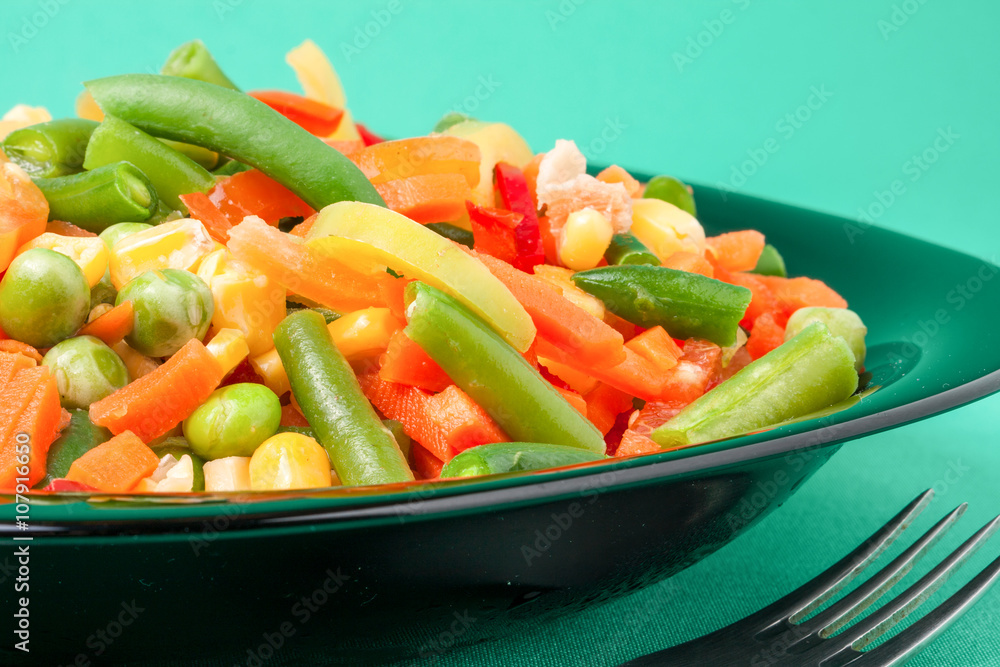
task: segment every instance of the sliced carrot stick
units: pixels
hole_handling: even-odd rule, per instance
[[[646,359],[658,369],[661,373],[665,373],[676,366],[683,353],[681,349],[674,340],[661,325],[646,330],[632,338],[625,346]]]
[[[109,346],[113,346],[122,340],[132,331],[134,324],[134,310],[131,301],[125,301],[83,327],[78,335],[87,335],[97,337]]]
[[[603,321],[569,301],[548,283],[519,270],[497,258],[481,253],[476,253],[476,257],[499,279],[525,308],[535,325],[539,336],[566,353],[574,355],[581,364],[603,367],[610,367],[625,361],[624,339],[621,334]]]
[[[38,364],[35,360],[20,353],[6,352],[0,352],[0,392],[2,392],[13,379],[19,371],[34,367]]]
[[[784,342],[785,327],[779,324],[772,313],[765,313],[756,319],[745,348],[753,360],[758,359],[779,346]]]
[[[587,406],[587,417],[605,436],[612,429],[619,415],[633,408],[633,400],[630,395],[602,382],[596,388],[584,396]]]
[[[292,236],[300,238],[305,238],[311,230],[317,220],[318,214],[315,214],[305,219],[300,223],[291,229],[289,233]]]
[[[567,389],[559,387],[554,387],[563,397],[568,403],[585,417],[588,417],[588,405],[583,396],[571,389]]]
[[[427,418],[442,431],[449,452],[457,453],[481,444],[510,441],[506,435],[487,413],[464,392],[455,385],[451,385],[443,391],[430,397],[427,403]]]
[[[9,403],[17,405],[19,409],[10,416],[0,416],[0,433],[0,489],[8,490],[15,489],[19,479],[30,488],[44,477],[48,450],[58,434],[62,423],[63,411],[60,405],[58,389],[55,379],[46,367],[34,367],[19,371],[12,382],[8,384],[0,396],[5,405]],[[27,475],[23,475],[25,462],[18,458],[27,454]]]
[[[539,337],[537,351],[539,356],[561,363],[588,374],[593,377],[631,395],[647,400],[654,400],[660,396],[665,380],[655,365],[625,346],[626,360],[612,367],[597,367],[584,364],[573,355],[565,352]]]
[[[89,485],[101,491],[122,493],[130,491],[143,479],[149,476],[156,470],[159,460],[155,453],[138,437],[130,431],[125,431],[88,451],[72,463],[65,479]]]
[[[33,360],[38,364],[42,363],[43,357],[37,349],[25,343],[11,339],[0,340],[0,352],[3,352],[22,355]]]
[[[465,177],[460,174],[450,173],[439,173],[413,176],[376,184],[375,188],[383,198],[389,208],[417,222],[426,223],[447,222],[457,220],[466,214],[465,202],[472,197],[472,191]]]
[[[301,240],[284,233],[256,218],[248,217],[230,231],[229,247],[235,256],[289,291],[340,312],[348,312],[372,306],[384,305],[379,286],[383,278],[364,274],[351,268],[332,257],[303,244]],[[387,273],[384,279],[392,278]]]
[[[718,267],[715,275],[717,279],[731,284],[745,287],[751,290],[752,296],[751,302],[748,307],[740,324],[745,329],[750,330],[756,319],[766,312],[778,311],[780,306],[777,298],[761,278],[761,276],[749,273],[730,272]]]
[[[165,434],[184,420],[211,395],[224,378],[224,369],[200,341],[192,339],[162,365],[107,397],[89,406],[92,423],[107,428],[116,435],[130,430],[146,443]]]

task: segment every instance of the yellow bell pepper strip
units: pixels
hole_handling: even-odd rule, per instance
[[[503,430],[513,438],[521,441],[547,443],[582,449],[603,455],[606,443],[599,431],[582,415],[521,355],[456,299],[425,283],[413,282],[406,287],[408,324],[404,332],[436,361],[455,383],[492,417]]]
[[[675,339],[704,338],[724,347],[734,343],[738,326],[751,300],[750,290],[699,275],[662,267],[643,265],[621,265],[598,268],[573,274],[573,281],[580,288],[601,299],[609,310],[628,321],[643,327],[663,326]]]
[[[821,322],[815,322],[785,343],[739,371],[729,379],[703,395],[653,432],[649,437],[665,449],[673,449],[746,433],[811,413],[848,399],[857,390],[858,382],[854,356],[845,339],[835,335]]]
[[[224,376],[230,373],[250,354],[246,339],[241,331],[234,329],[221,329],[206,346],[209,352],[216,360],[222,368]]]
[[[50,178],[78,173],[83,170],[83,162],[87,144],[98,123],[90,120],[67,118],[32,125],[12,132],[5,138],[0,146],[9,159],[20,166],[31,176],[37,178]]]
[[[108,267],[112,284],[119,290],[129,281],[147,271],[170,268],[192,272],[196,272],[203,258],[215,248],[215,244],[202,223],[193,219],[180,219],[131,234],[121,239],[113,246]]]
[[[444,465],[440,474],[441,479],[541,470],[555,468],[605,459],[604,455],[579,449],[550,444],[510,442],[485,444],[461,452]]]
[[[448,293],[480,317],[520,353],[526,351],[534,339],[536,331],[529,315],[507,288],[480,262],[471,256],[460,246],[400,214],[361,202],[341,202],[321,210],[308,236],[308,245],[324,249],[330,253],[370,260],[372,264],[384,265],[407,277],[423,281]]]
[[[170,53],[161,70],[161,74],[198,80],[235,90],[240,90],[223,72],[205,45],[201,40],[193,40],[183,44]]]
[[[444,134],[465,139],[479,146],[481,155],[480,162],[480,178],[475,188],[476,204],[488,206],[492,206],[494,201],[493,179],[495,166],[502,161],[522,169],[532,160],[534,154],[524,139],[508,125],[501,123],[491,123],[473,120],[468,120],[449,127]]]
[[[149,219],[157,209],[159,201],[156,191],[149,179],[139,169],[127,162],[118,162],[78,174],[48,178],[39,178],[35,181],[49,203],[49,219],[68,222],[88,231],[98,234],[111,225],[123,222],[139,222]]]
[[[123,161],[129,162],[143,172],[155,188],[158,198],[168,207],[175,210],[186,210],[179,195],[196,191],[207,192],[215,183],[215,179],[209,172],[188,157],[125,121],[112,115],[106,115],[104,120],[93,133],[88,144],[83,166],[88,170]]]
[[[333,344],[323,316],[311,311],[299,311],[287,317],[275,332],[275,346],[288,373],[292,389],[305,416],[328,454],[340,480],[347,485],[369,485],[413,481],[413,475],[398,445],[363,394],[356,377],[348,362]]]
[[[17,252],[18,256],[34,248],[44,248],[57,252],[70,258],[79,266],[91,289],[99,283],[108,268],[109,262],[109,253],[107,247],[99,237],[78,237],[64,236],[50,232],[46,232],[20,247]]]
[[[384,201],[361,171],[343,155],[263,103],[244,94],[200,81],[156,75],[133,74],[110,77],[88,82],[86,86],[103,109],[156,136],[202,146],[255,167],[288,188],[316,210],[338,201],[353,200],[384,205]]]

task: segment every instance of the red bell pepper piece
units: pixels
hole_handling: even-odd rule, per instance
[[[252,97],[262,102],[290,120],[301,126],[312,134],[325,137],[330,135],[338,128],[343,117],[344,111],[315,100],[285,91],[266,90],[247,93]]]
[[[400,329],[390,339],[387,351],[381,356],[379,376],[382,380],[416,387],[432,393],[440,392],[453,383],[441,367],[418,345]]]
[[[498,162],[495,168],[495,179],[504,207],[513,212],[521,214],[523,218],[515,229],[515,245],[518,254],[512,263],[517,268],[530,274],[534,266],[545,262],[545,258],[535,204],[524,173],[516,167],[504,162]]]
[[[97,492],[98,489],[86,484],[63,478],[58,478],[52,480],[47,486],[42,489],[43,491],[60,492]]]
[[[386,141],[384,139],[373,133],[360,123],[355,123],[355,126],[360,136],[366,147],[379,143]]]
[[[482,207],[477,205],[470,201],[466,201],[466,207],[468,211],[474,237],[474,249],[481,253],[492,256],[509,264],[514,264],[518,256],[516,240],[516,227],[525,219],[522,214],[502,209]]]

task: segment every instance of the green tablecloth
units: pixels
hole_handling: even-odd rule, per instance
[[[997,123],[1000,5],[984,1],[888,0],[803,3],[787,0],[706,0],[700,3],[551,0],[536,3],[371,1],[287,3],[233,0],[146,4],[115,2],[4,2],[4,47],[0,108],[19,102],[48,105],[56,114],[67,114],[80,80],[125,71],[155,71],[171,47],[196,35],[206,40],[236,81],[255,88],[295,86],[282,54],[306,36],[325,46],[343,77],[355,115],[375,131],[400,136],[425,132],[449,108],[508,122],[523,132],[535,150],[547,150],[558,137],[574,138],[593,161],[657,171],[869,220],[996,261],[1000,243],[996,211],[1000,127]],[[934,485],[940,493],[916,528],[926,527],[962,500],[970,503],[969,513],[936,553],[952,547],[1000,510],[996,481],[1000,458],[997,436],[999,396],[933,419],[849,443],[781,509],[731,545],[670,580],[617,602],[498,642],[450,652],[438,664],[522,665],[607,665],[705,633],[756,610],[832,563],[922,490]],[[1000,641],[993,622],[1000,612],[1000,590],[995,590],[911,664],[922,665],[1000,665]],[[999,552],[995,543],[976,556],[950,591]],[[892,285],[872,285],[891,296]]]

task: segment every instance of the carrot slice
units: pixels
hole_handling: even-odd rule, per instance
[[[125,431],[88,451],[72,463],[66,478],[106,492],[127,492],[134,488],[141,480],[150,475],[156,470],[159,460],[155,453],[137,436],[130,431]]]
[[[198,339],[192,339],[161,366],[89,407],[92,423],[107,428],[116,435],[130,430],[146,443],[165,434],[184,420],[211,395],[224,378],[224,369]]]
[[[380,281],[392,279],[390,275],[376,276],[362,274],[328,255],[315,250],[304,244],[298,239],[282,232],[253,217],[248,217],[230,231],[229,248],[235,256],[289,291],[340,312],[348,312],[372,306],[384,305],[379,287]]]
[[[665,373],[676,366],[683,353],[681,349],[665,330],[662,326],[656,326],[641,333],[632,338],[625,346],[646,359],[658,369],[660,373]]]
[[[456,385],[451,385],[443,391],[430,397],[427,403],[427,417],[444,433],[444,440],[451,455],[481,444],[510,441],[506,435],[487,413]]]
[[[572,303],[549,284],[533,276],[518,270],[500,259],[481,253],[476,253],[476,257],[507,287],[528,313],[536,327],[539,337],[578,359],[580,364],[602,367],[610,367],[625,361],[624,338],[620,333],[600,319]]]
[[[109,346],[113,346],[122,340],[132,331],[134,324],[134,309],[131,301],[125,301],[83,327],[77,335],[87,335],[97,337]]]
[[[702,256],[697,254],[681,251],[670,254],[662,263],[662,266],[673,269],[687,272],[700,274],[710,278],[715,278],[715,270],[710,262]]]
[[[460,174],[447,173],[426,174],[379,183],[374,186],[390,209],[404,215],[417,222],[424,223],[447,222],[459,219],[466,213],[465,201],[472,196],[472,191],[465,177]]]
[[[22,355],[33,360],[38,364],[42,364],[43,356],[36,348],[23,342],[11,339],[0,340],[0,352]]]
[[[847,301],[822,281],[806,277],[790,278],[785,278],[769,276],[758,276],[759,280],[768,287],[781,302],[784,307],[792,312],[800,308],[814,306],[820,307],[841,308],[847,308]]]
[[[766,312],[777,311],[780,306],[779,301],[759,275],[738,272],[732,273],[720,267],[716,269],[715,278],[731,284],[745,287],[751,290],[752,296],[751,302],[745,312],[740,324],[745,329],[750,331],[756,319]]]
[[[755,321],[746,346],[747,350],[753,360],[758,359],[779,346],[784,342],[785,327],[777,323],[772,313],[765,313]]]
[[[706,239],[707,256],[713,263],[730,271],[750,271],[756,266],[765,245],[765,236],[759,232],[754,230],[739,231],[727,233]]]
[[[663,451],[660,446],[648,437],[653,431],[681,411],[685,404],[681,402],[668,402],[654,401],[646,404],[631,421],[629,428],[624,433],[614,456],[627,456],[652,453]]]
[[[63,411],[60,405],[57,384],[47,367],[33,367],[18,371],[12,381],[6,384],[0,395],[3,406],[0,410],[0,489],[10,490],[15,488],[19,478],[24,479],[24,462],[18,460],[18,455],[28,454],[26,483],[28,487],[34,486],[44,475],[48,450],[62,426]]]

